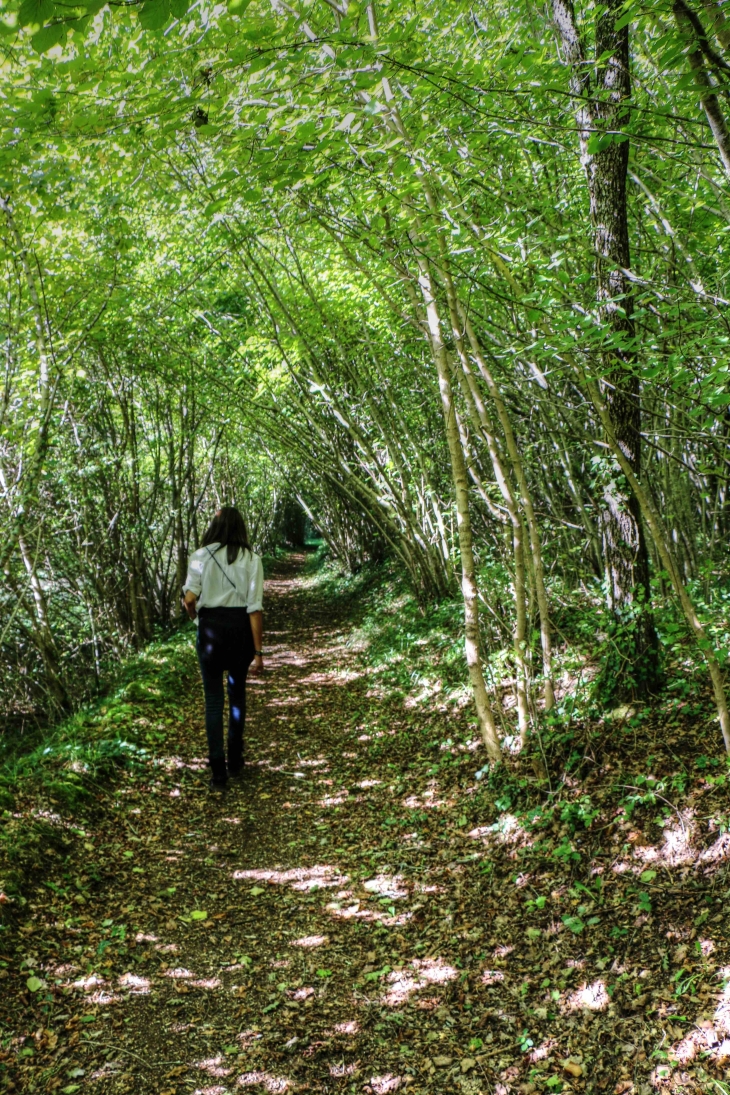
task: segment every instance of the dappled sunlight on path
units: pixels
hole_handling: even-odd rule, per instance
[[[405,705],[372,696],[346,645],[347,626],[300,573],[303,559],[289,559],[267,585],[267,676],[252,681],[244,776],[219,797],[207,792],[198,680],[185,681],[186,718],[168,731],[167,748],[119,784],[110,816],[82,838],[104,851],[95,890],[77,903],[77,915],[47,922],[48,948],[42,952],[28,934],[26,960],[55,999],[53,1014],[34,1016],[26,1044],[47,1064],[38,1091],[104,1095],[233,1095],[234,1091],[384,1093],[397,1091],[491,1095],[595,1091],[618,1095],[701,1090],[686,1070],[699,1063],[722,1070],[730,1061],[730,957],[716,917],[695,927],[679,914],[654,935],[650,893],[657,870],[713,871],[726,853],[726,834],[715,833],[698,852],[690,813],[669,820],[656,842],[629,841],[607,857],[599,851],[579,883],[568,862],[532,862],[539,836],[507,808],[494,820],[473,810],[475,761],[467,724],[460,744],[441,728],[413,731]],[[631,928],[603,928],[604,896],[623,886],[636,905]],[[701,992],[702,1010],[689,1005]],[[419,768],[413,760],[430,747]]]

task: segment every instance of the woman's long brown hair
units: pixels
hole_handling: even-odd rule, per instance
[[[227,547],[227,561],[229,565],[233,564],[241,550],[246,551],[251,551],[244,517],[236,507],[224,506],[218,511],[203,537],[201,546],[206,546],[216,543]]]

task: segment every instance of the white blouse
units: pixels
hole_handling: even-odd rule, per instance
[[[244,607],[251,613],[262,610],[263,592],[263,568],[261,558],[252,552],[240,550],[233,564],[227,563],[227,549],[222,549],[220,544],[214,543],[206,547],[202,547],[192,553],[189,559],[187,576],[183,591],[195,594],[197,599],[196,608]]]

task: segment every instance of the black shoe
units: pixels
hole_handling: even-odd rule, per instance
[[[227,768],[229,776],[234,777],[241,776],[244,766],[242,742],[228,740],[227,745]]]
[[[214,761],[212,758],[209,762],[212,772],[210,783],[210,789],[218,791],[225,790],[227,778],[225,760],[217,757]]]

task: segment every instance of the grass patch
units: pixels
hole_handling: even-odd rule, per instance
[[[6,741],[0,759],[0,798],[5,806],[31,791],[44,791],[71,806],[82,795],[93,789],[95,777],[108,775],[109,766],[163,739],[165,720],[176,717],[172,710],[179,702],[181,680],[189,675],[195,667],[195,652],[190,628],[185,627],[168,639],[152,643],[122,666],[116,689],[104,698],[89,704],[65,720],[49,728],[31,749],[24,751]]]
[[[122,768],[145,765],[151,754],[165,739],[168,725],[185,719],[180,710],[181,685],[197,672],[191,628],[185,627],[168,639],[153,643],[121,667],[117,687],[109,696],[90,705],[50,728],[26,751],[6,742],[0,765],[0,890],[13,901],[23,902],[24,892],[34,871],[40,869],[49,849],[63,850],[74,831],[62,817],[75,819],[80,808],[94,807],[113,785],[114,775]]]
[[[463,704],[468,699],[466,666],[463,643],[463,609],[458,600],[447,600],[426,606],[420,605],[405,577],[391,564],[363,567],[356,575],[344,575],[331,566],[324,565],[316,576],[317,587],[334,599],[351,601],[353,626],[348,645],[376,675],[379,685],[390,693],[418,703],[434,702]]]

